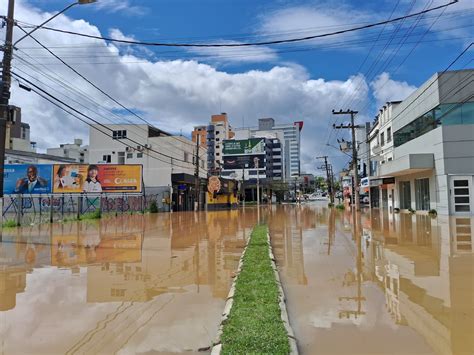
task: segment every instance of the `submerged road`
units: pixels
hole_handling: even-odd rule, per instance
[[[273,209],[267,216],[274,251],[286,295],[290,321],[296,335],[300,352],[308,354],[474,354],[474,247],[472,241],[474,218],[439,217],[432,220],[430,216],[382,213],[377,210],[363,212],[354,219],[351,212],[328,209],[321,204],[307,204],[299,206],[283,206]]]
[[[0,247],[0,352],[4,354],[124,354],[147,353],[197,352],[199,348],[208,347],[215,337],[231,282],[246,240],[256,222],[256,209],[245,211],[228,211],[204,213],[183,213],[123,216],[116,218],[27,227],[3,231]]]
[[[110,354],[193,352],[210,344],[215,337],[227,294],[246,240],[257,220],[268,222],[274,252],[286,295],[289,316],[302,354],[474,354],[474,247],[472,243],[473,219],[382,213],[376,210],[363,212],[354,217],[350,212],[326,208],[324,203],[309,204],[274,206],[231,211],[122,216],[100,220],[38,225],[3,231],[0,246],[0,352],[7,354]]]

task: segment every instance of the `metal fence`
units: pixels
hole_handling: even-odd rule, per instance
[[[155,188],[153,189],[147,189],[146,194],[107,194],[103,193],[99,194],[59,194],[37,195],[9,195],[4,197],[4,201],[2,215],[4,220],[14,220],[19,224],[25,224],[63,220],[66,218],[79,218],[85,214],[95,212],[120,214],[136,212],[144,212],[155,202],[159,212],[169,212],[171,196],[169,188]]]

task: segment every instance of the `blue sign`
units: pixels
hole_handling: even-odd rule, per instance
[[[24,164],[6,164],[4,170],[4,195],[15,194],[35,194],[52,193],[52,188],[51,180],[52,174],[52,165]]]

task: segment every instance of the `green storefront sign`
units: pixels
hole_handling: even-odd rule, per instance
[[[263,138],[253,138],[245,140],[228,140],[223,142],[223,155],[232,155],[255,154],[263,154],[265,145]]]

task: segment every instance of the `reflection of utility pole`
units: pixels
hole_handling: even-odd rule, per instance
[[[329,208],[328,232],[328,255],[330,255],[331,251],[332,242],[335,238],[335,211],[332,207],[330,210]]]
[[[355,282],[357,282],[357,296],[349,296],[339,297],[339,301],[345,300],[348,301],[357,301],[357,310],[349,309],[344,309],[339,311],[339,318],[345,318],[349,319],[353,315],[356,319],[360,315],[365,315],[366,311],[362,311],[362,302],[367,300],[362,294],[362,245],[361,240],[362,236],[358,228],[358,216],[356,211],[353,211],[353,227],[352,231],[353,235],[353,238],[356,242],[356,246],[357,250],[356,255],[356,269]],[[343,286],[349,286],[353,285],[354,281],[348,280],[343,282]],[[350,275],[348,272],[346,275]]]
[[[352,139],[352,160],[354,179],[354,201],[352,201],[355,207],[356,211],[360,211],[359,190],[358,168],[357,147],[357,143],[355,135],[355,128],[364,128],[359,125],[355,125],[354,118],[358,111],[349,110],[345,111],[338,111],[332,110],[332,113],[336,115],[345,115],[350,114],[351,118],[351,124],[347,125],[342,125],[336,126],[334,123],[333,127],[336,129],[351,129]]]
[[[198,133],[196,136],[196,145],[195,166],[195,204],[194,202],[195,207],[194,210],[197,211],[199,210],[200,189],[199,172],[199,154],[200,136]]]

